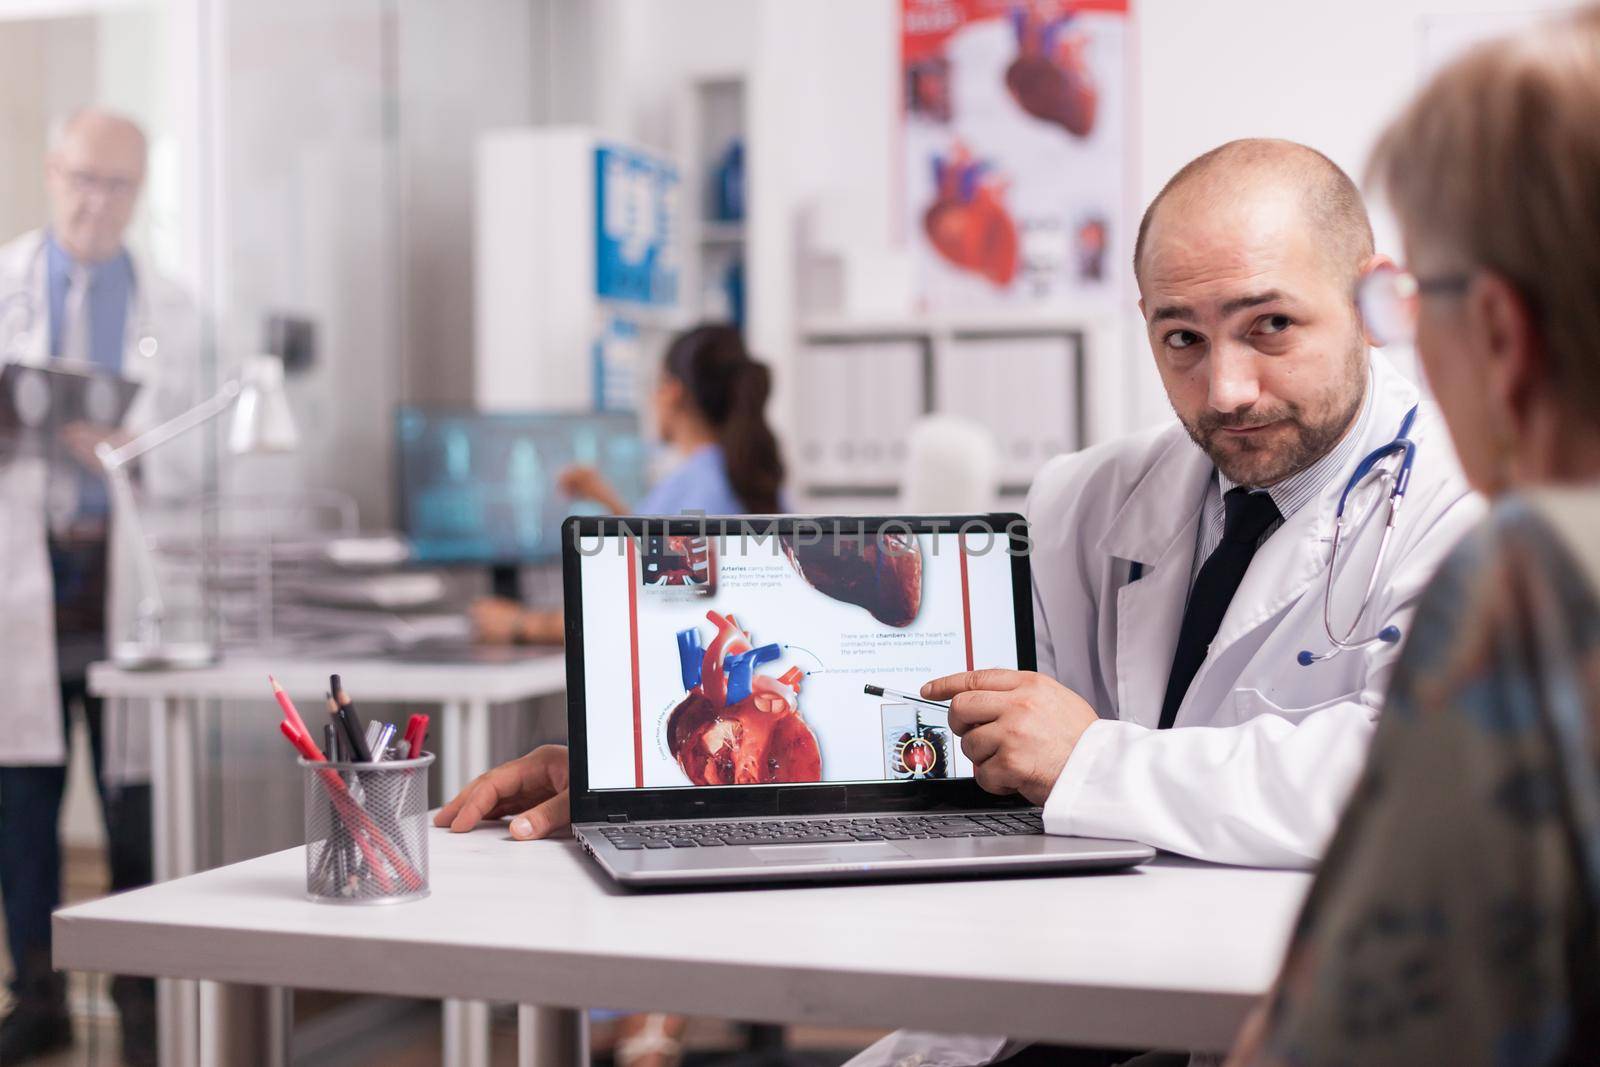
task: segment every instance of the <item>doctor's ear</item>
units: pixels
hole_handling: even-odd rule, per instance
[[[1363,262],[1357,273],[1355,285],[1352,290],[1352,295],[1360,289],[1362,283],[1371,275],[1381,270],[1398,270],[1397,264],[1390,256],[1380,253],[1374,253]],[[1364,341],[1370,347],[1381,347],[1380,340],[1372,335],[1357,308],[1357,317]]]
[[[1548,356],[1532,305],[1518,288],[1507,279],[1491,270],[1477,271],[1463,300],[1468,336],[1480,350],[1490,415],[1502,425],[1493,429],[1514,439],[1521,436],[1534,401],[1549,388]]]

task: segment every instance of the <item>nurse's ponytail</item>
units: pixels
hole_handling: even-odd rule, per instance
[[[721,447],[729,483],[747,512],[759,514],[779,512],[779,494],[785,474],[779,445],[765,417],[765,406],[770,393],[771,377],[768,367],[750,356],[737,329],[723,325],[701,325],[679,336],[669,348],[663,369],[681,382],[706,422],[714,429]]]

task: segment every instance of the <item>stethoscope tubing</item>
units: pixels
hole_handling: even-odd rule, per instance
[[[1351,640],[1372,602],[1394,530],[1403,503],[1415,458],[1416,444],[1408,436],[1418,412],[1416,404],[1405,415],[1395,439],[1370,453],[1358,464],[1341,494],[1335,513],[1334,529],[1324,587],[1323,624],[1331,649],[1319,654],[1307,649],[1300,652],[1296,661],[1302,666],[1329,659],[1341,652],[1359,650],[1380,644],[1397,644],[1404,635],[1398,626],[1385,626],[1371,638]],[[1389,482],[1388,500],[1390,505],[1373,565],[1356,615],[1342,636],[1335,633],[1331,612],[1338,551],[1345,531],[1345,511],[1350,495],[1375,468],[1379,477]],[[1392,475],[1377,465],[1394,454],[1401,458]]]

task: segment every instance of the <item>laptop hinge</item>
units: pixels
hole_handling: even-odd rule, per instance
[[[606,821],[615,824],[624,824],[629,822],[629,816],[625,814],[608,815]]]

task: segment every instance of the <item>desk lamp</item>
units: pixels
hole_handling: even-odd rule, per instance
[[[138,435],[118,447],[101,441],[95,453],[104,469],[120,520],[127,525],[142,585],[138,602],[136,631],[132,640],[117,643],[111,650],[111,659],[120,668],[138,670],[202,667],[218,660],[217,646],[208,642],[167,642],[163,636],[167,612],[161,592],[153,551],[146,540],[127,468],[131,462],[234,408],[228,440],[229,451],[235,455],[290,451],[297,445],[297,430],[285,395],[283,362],[276,355],[250,356],[239,376],[223,384],[215,395],[181,414]]]

